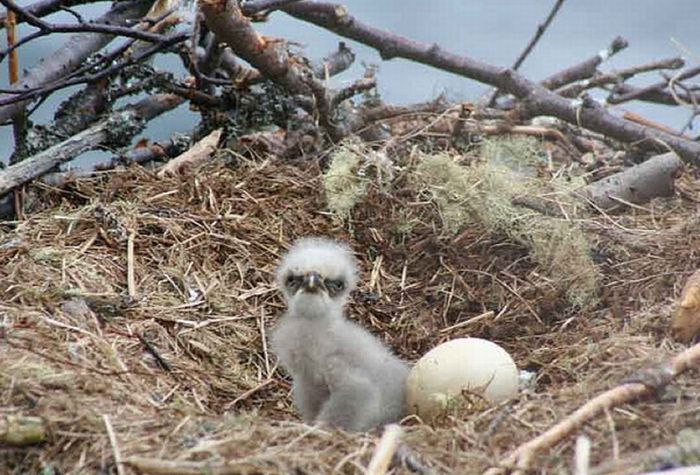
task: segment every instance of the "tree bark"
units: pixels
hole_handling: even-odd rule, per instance
[[[642,163],[590,184],[580,191],[580,195],[591,201],[594,205],[603,210],[609,210],[623,206],[625,202],[637,204],[644,203],[655,197],[671,196],[674,192],[674,179],[683,166],[682,162],[676,154],[671,152],[653,157]]]
[[[700,143],[688,140],[630,122],[612,115],[591,99],[579,101],[564,98],[506,68],[501,68],[446,51],[436,44],[421,43],[365,24],[353,17],[343,5],[308,1],[300,1],[282,9],[290,15],[330,30],[338,34],[375,48],[385,60],[400,57],[424,64],[494,86],[522,100],[520,111],[523,118],[545,115],[555,116],[565,121],[603,134],[626,143],[634,143],[645,148],[658,149],[664,144],[678,153],[684,161],[700,166]]]
[[[102,144],[111,143],[116,140],[123,142],[115,145],[122,145],[142,129],[144,124],[149,120],[181,104],[184,100],[177,96],[165,94],[152,96],[134,105],[113,113],[106,119],[62,142],[55,145],[0,172],[0,197],[4,195],[13,189],[37,178],[50,171],[59,164],[66,162]]]
[[[78,33],[71,36],[63,46],[54,52],[26,74],[14,87],[18,92],[28,89],[34,88],[59,79],[79,67],[92,54],[98,51],[111,42],[115,36],[98,33]],[[118,3],[108,12],[95,21],[102,23],[125,26],[127,21],[139,18],[148,12],[152,1],[144,0],[122,4]],[[9,121],[18,113],[23,110],[30,101],[23,101],[0,107],[0,123]],[[10,98],[12,94],[1,94],[0,100]]]

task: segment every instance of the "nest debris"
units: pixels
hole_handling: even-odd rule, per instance
[[[442,341],[467,335],[488,338],[506,347],[521,368],[536,372],[533,387],[514,400],[479,413],[453,418],[437,429],[407,420],[405,441],[424,463],[440,473],[479,473],[516,446],[550,426],[597,392],[611,387],[632,371],[677,352],[680,347],[665,336],[671,305],[686,276],[700,264],[698,234],[667,231],[697,216],[694,206],[676,197],[624,216],[587,218],[591,228],[610,228],[609,220],[624,220],[617,242],[596,243],[591,252],[599,271],[598,302],[582,313],[556,285],[550,269],[509,233],[496,232],[480,219],[446,232],[445,215],[434,201],[424,199],[408,170],[398,167],[389,192],[371,179],[341,221],[328,211],[323,173],[316,162],[290,163],[273,159],[240,163],[234,167],[215,160],[185,175],[163,178],[139,166],[78,180],[61,190],[35,184],[40,203],[21,223],[0,228],[0,392],[4,413],[40,417],[48,424],[48,441],[35,447],[2,450],[0,464],[15,473],[116,473],[115,450],[104,423],[108,415],[121,458],[148,457],[183,463],[182,467],[226,467],[226,473],[362,473],[370,459],[376,434],[350,434],[310,429],[299,421],[289,398],[289,383],[265,345],[265,334],[284,307],[274,287],[273,268],[289,242],[301,235],[322,234],[348,240],[357,252],[363,278],[352,300],[352,316],[382,338],[404,358],[413,361]],[[593,443],[594,462],[672,442],[682,429],[700,424],[700,381],[685,375],[673,387],[684,397],[669,397],[616,410],[585,428]],[[538,463],[544,472],[566,473],[571,465],[573,444],[562,444]],[[133,257],[126,251],[132,239]]]

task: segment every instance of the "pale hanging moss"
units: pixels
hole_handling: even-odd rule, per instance
[[[374,181],[382,191],[389,187],[394,175],[394,165],[385,154],[373,151],[357,139],[348,139],[340,145],[332,155],[327,171],[323,174],[323,185],[329,210],[344,219],[348,219],[353,208],[364,199],[367,193],[367,186]]]
[[[483,160],[470,166],[459,165],[451,156],[444,154],[424,156],[415,170],[416,183],[422,191],[428,191],[438,207],[445,231],[455,233],[469,224],[480,223],[489,229],[505,233],[511,239],[529,248],[532,259],[545,269],[556,286],[567,294],[568,301],[577,306],[582,307],[596,303],[599,278],[599,272],[591,258],[590,245],[585,235],[574,221],[542,215],[532,210],[512,204],[514,198],[552,196],[573,215],[577,201],[570,197],[568,191],[578,186],[578,180],[568,177],[546,182],[535,177],[536,166],[541,159],[536,141],[525,138],[487,140],[483,148]]]

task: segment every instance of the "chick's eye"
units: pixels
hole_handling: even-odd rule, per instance
[[[341,280],[327,280],[326,282],[326,286],[332,291],[339,291],[343,290],[345,285],[343,281]]]
[[[301,283],[301,277],[299,276],[292,275],[290,274],[287,278],[285,283],[289,286],[295,286]]]

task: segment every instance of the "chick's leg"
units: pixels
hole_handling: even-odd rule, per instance
[[[316,421],[332,426],[354,431],[363,431],[371,428],[373,423],[376,419],[379,411],[379,393],[376,387],[365,377],[356,375],[348,375],[331,388],[329,398],[325,403]]]
[[[305,378],[294,379],[292,391],[294,405],[298,410],[306,423],[313,423],[321,410],[323,403],[328,399],[329,395],[328,389],[323,384],[317,384],[310,380]]]

